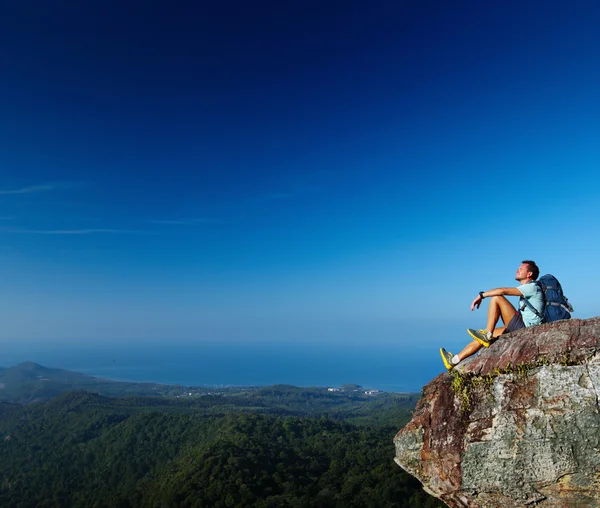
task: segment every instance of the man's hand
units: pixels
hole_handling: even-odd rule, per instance
[[[471,311],[475,310],[476,308],[479,309],[483,299],[481,295],[478,295],[473,301],[471,305]]]

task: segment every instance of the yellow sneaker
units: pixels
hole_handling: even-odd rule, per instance
[[[488,337],[488,332],[484,329],[477,330],[471,329],[467,329],[469,335],[473,338],[479,343],[486,348],[490,346],[492,339],[491,337]]]
[[[449,352],[447,352],[444,348],[440,348],[440,352],[443,362],[445,366],[449,372],[453,369],[454,365],[452,363],[452,359],[453,355]]]

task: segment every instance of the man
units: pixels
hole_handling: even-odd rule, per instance
[[[535,281],[539,275],[539,269],[534,261],[524,259],[516,272],[516,279],[521,284],[515,288],[498,288],[486,291],[481,291],[471,304],[471,311],[479,308],[484,298],[491,298],[489,308],[486,328],[478,330],[468,329],[468,333],[474,340],[470,343],[456,356],[440,347],[440,353],[445,366],[450,371],[461,361],[475,353],[482,347],[489,347],[492,341],[503,333],[509,333],[525,327],[533,326],[541,323],[542,319],[529,306],[526,301],[536,309],[543,316],[544,302],[543,292]],[[518,310],[507,300],[506,296],[520,296]],[[495,327],[501,317],[504,326]]]

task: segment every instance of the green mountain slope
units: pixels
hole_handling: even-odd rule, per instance
[[[331,392],[323,388],[302,388],[284,385],[257,388],[189,389],[175,388],[176,397],[167,396],[172,387],[100,380],[84,375],[28,363],[0,371],[4,402],[0,401],[0,506],[25,507],[289,507],[437,507],[435,500],[424,493],[418,483],[394,464],[392,439],[397,429],[407,422],[419,395],[385,393],[369,396],[356,386],[346,387],[347,391]],[[100,388],[96,394],[88,391],[65,391],[83,387]],[[45,402],[33,403],[57,392],[61,394]],[[130,395],[118,398],[107,396],[116,393]],[[21,400],[21,405],[7,400]]]

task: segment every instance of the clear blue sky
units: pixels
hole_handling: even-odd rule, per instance
[[[420,347],[458,349],[467,339],[464,328],[484,325],[484,313],[471,314],[468,307],[479,290],[514,284],[514,271],[523,258],[535,259],[543,271],[558,275],[580,318],[599,315],[600,183],[600,2],[575,0],[570,2],[322,1],[4,2],[0,10],[0,337],[4,344],[39,339],[78,341],[186,339],[198,341],[365,341]],[[422,338],[413,333],[417,322],[427,329]]]

